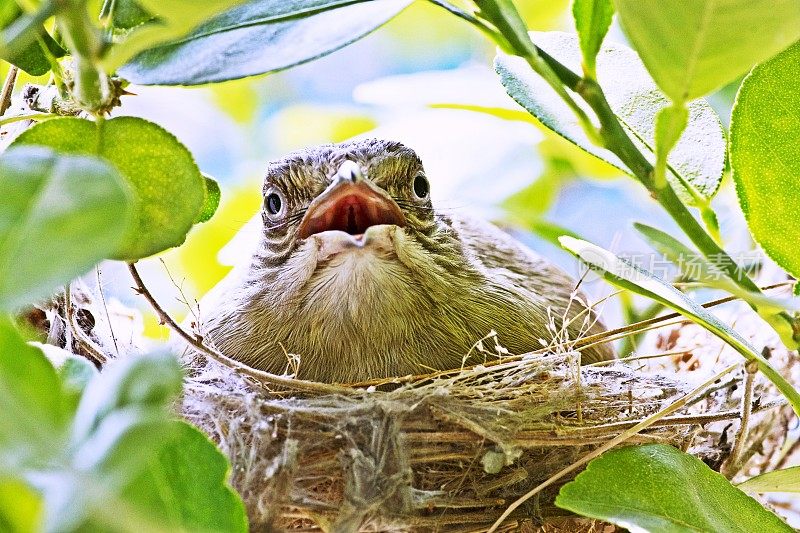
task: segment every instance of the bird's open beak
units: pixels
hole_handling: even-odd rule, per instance
[[[325,231],[338,230],[354,236],[360,236],[371,226],[386,224],[405,226],[405,217],[396,202],[383,190],[365,179],[358,164],[346,160],[341,166],[329,187],[315,199],[311,203],[300,224],[298,236],[302,239]]]

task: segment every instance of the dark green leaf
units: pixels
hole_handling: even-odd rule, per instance
[[[40,350],[27,344],[8,319],[0,314],[0,412],[4,414],[0,418],[0,472],[7,472],[22,465],[37,461],[59,450],[64,444],[66,416],[66,407],[63,402],[62,389],[55,370]]]
[[[702,0],[680,1],[646,0],[614,0],[623,29],[661,89],[677,103],[703,96],[736,79],[757,63],[765,60],[800,39],[800,5],[797,0]]]
[[[10,149],[0,157],[0,243],[0,309],[10,309],[32,301],[87,270],[98,261],[114,253],[129,229],[133,207],[130,193],[123,180],[112,166],[99,158],[88,156],[61,155],[43,147],[21,147]]]
[[[670,101],[658,90],[634,52],[623,46],[605,42],[597,58],[597,76],[611,107],[651,162],[655,161],[654,148],[656,114],[669,105]],[[694,197],[681,183],[688,183],[702,198],[711,198],[716,192],[721,181],[725,158],[725,141],[721,125],[715,113],[705,101],[699,100],[689,104],[689,124],[668,159],[670,170],[666,176],[686,202],[695,203]],[[588,152],[627,172],[626,167],[615,155],[591,142],[569,108],[521,58],[500,54],[495,61],[495,67],[509,95],[547,127]],[[532,37],[536,45],[574,71],[581,69],[581,55],[577,36],[559,32],[534,33]]]
[[[198,223],[206,222],[211,219],[219,206],[221,198],[221,191],[218,183],[212,178],[204,174],[205,186],[205,192],[204,203],[196,221]]]
[[[747,492],[756,493],[779,492],[796,493],[800,493],[800,466],[795,466],[769,472],[753,477],[738,485],[739,488]]]
[[[15,65],[29,74],[35,76],[43,75],[50,71],[51,65],[41,46],[45,46],[51,55],[56,58],[63,57],[67,52],[40,26],[39,35],[40,40],[35,40],[20,49],[11,51],[0,58]],[[24,15],[15,2],[4,2],[0,8],[0,28],[6,28]]]
[[[123,494],[127,501],[144,509],[168,530],[187,529],[193,531],[247,532],[248,528],[244,508],[240,499],[226,483],[230,469],[226,460],[204,434],[186,423],[176,423],[176,436],[149,464],[147,470],[125,489]]]
[[[177,42],[157,47],[140,54],[130,63],[119,69],[121,75],[132,82],[142,84],[191,85],[229,80],[280,70],[324,56],[361,38],[389,20],[410,4],[412,0],[378,0],[360,3],[336,1],[292,1],[263,0],[250,2],[221,15]],[[328,11],[321,10],[343,5]]]
[[[106,4],[103,15],[107,16],[106,10],[113,4],[112,23],[115,28],[122,29],[130,29],[151,21],[154,17],[137,3],[135,0],[105,0]]]
[[[800,85],[796,82],[800,63],[800,42],[770,60],[755,68],[741,85],[732,114],[730,148],[732,169],[740,204],[754,238],[771,258],[795,277],[800,277],[800,250],[796,244],[800,229],[798,176],[800,178]]]
[[[120,117],[105,121],[100,140],[98,130],[92,121],[74,118],[59,118],[40,123],[27,130],[16,139],[12,146],[36,144],[49,146],[63,153],[96,153],[108,160],[129,183],[136,198],[138,207],[134,223],[123,241],[114,251],[114,259],[135,260],[181,244],[200,212],[205,196],[204,180],[190,152],[171,134],[156,124],[134,117]],[[84,236],[93,233],[85,231]]]
[[[697,458],[666,445],[653,444],[613,450],[590,462],[585,471],[561,489],[556,501],[557,506],[582,515],[603,520],[633,531],[646,531],[651,533],[718,532],[767,533],[792,532],[790,527]]]
[[[614,7],[610,0],[575,0],[573,4],[573,14],[580,41],[580,45],[583,57],[584,72],[595,78],[596,66],[596,57],[601,48],[602,42],[610,26],[614,12]]]
[[[563,235],[559,240],[562,247],[576,256],[588,266],[601,273],[604,279],[617,286],[647,297],[672,309],[713,333],[737,351],[747,360],[756,362],[760,371],[766,376],[787,399],[796,413],[800,414],[800,392],[796,389],[746,340],[738,333],[715,316],[669,284],[661,279],[604,249],[589,242]]]

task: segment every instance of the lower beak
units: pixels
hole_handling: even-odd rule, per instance
[[[338,230],[353,235],[361,235],[371,226],[389,224],[403,227],[406,223],[405,217],[396,202],[383,190],[364,178],[356,164],[347,160],[337,173],[332,184],[311,203],[300,224],[298,235],[301,239],[326,231]]]

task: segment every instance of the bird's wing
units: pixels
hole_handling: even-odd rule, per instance
[[[493,275],[502,277],[509,283],[527,290],[544,299],[553,309],[556,314],[561,313],[568,309],[571,317],[585,309],[586,297],[577,289],[577,282],[561,269],[539,255],[514,238],[491,223],[468,216],[461,215],[450,217],[452,227],[462,236],[462,241],[476,261]],[[584,363],[614,358],[613,349],[608,345],[600,345],[584,353]],[[584,335],[598,333],[606,329],[592,312],[587,321],[594,324]]]

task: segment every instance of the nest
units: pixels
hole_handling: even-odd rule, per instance
[[[688,394],[695,387],[679,377],[635,370],[622,363],[581,367],[577,352],[523,356],[456,371],[386,382],[381,385],[349,389],[345,395],[268,389],[211,360],[195,367],[186,389],[182,413],[216,440],[233,464],[232,484],[244,498],[253,530],[293,529],[311,531],[486,531],[510,504],[580,458]],[[730,453],[729,420],[738,418],[741,372],[713,387],[687,407],[632,436],[626,443],[665,443],[692,452],[717,469]],[[561,530],[566,513],[552,504],[559,487],[574,477],[576,471],[562,477],[517,507],[498,530]],[[572,531],[601,530],[596,522],[572,520],[567,528]],[[761,407],[768,407],[775,395],[765,383],[759,383]],[[686,355],[674,358],[675,364],[687,363]],[[685,325],[678,327],[694,331],[698,328]],[[776,427],[773,419],[763,426]],[[763,409],[774,414],[779,409]]]
[[[800,441],[786,442],[794,416],[771,385],[759,375],[755,378],[748,439],[740,429],[745,365],[697,393],[697,385],[741,357],[695,324],[673,320],[647,335],[642,351],[667,356],[628,363],[617,361],[581,366],[578,351],[501,358],[459,370],[351,386],[293,387],[294,380],[282,378],[268,386],[239,369],[199,356],[192,359],[180,411],[215,440],[232,463],[231,483],[244,499],[253,531],[486,531],[511,507],[497,531],[605,531],[614,527],[570,516],[553,504],[558,488],[575,477],[588,454],[616,439],[623,444],[666,443],[692,453],[717,470],[726,465],[734,441],[742,440],[742,459],[726,475],[740,478],[779,468],[798,460]],[[743,305],[723,317],[756,346],[763,346],[769,359],[792,383],[800,383],[800,363]],[[74,339],[68,334],[66,343],[77,353],[90,344],[111,345],[97,334],[109,328],[95,304],[76,291],[72,298]],[[27,319],[53,335],[69,325],[63,299],[49,305],[45,321],[36,309]],[[682,407],[622,441],[618,437],[644,420],[681,401]],[[109,319],[119,331],[130,316]],[[159,315],[168,319],[147,292]],[[133,344],[125,352],[137,351]]]

